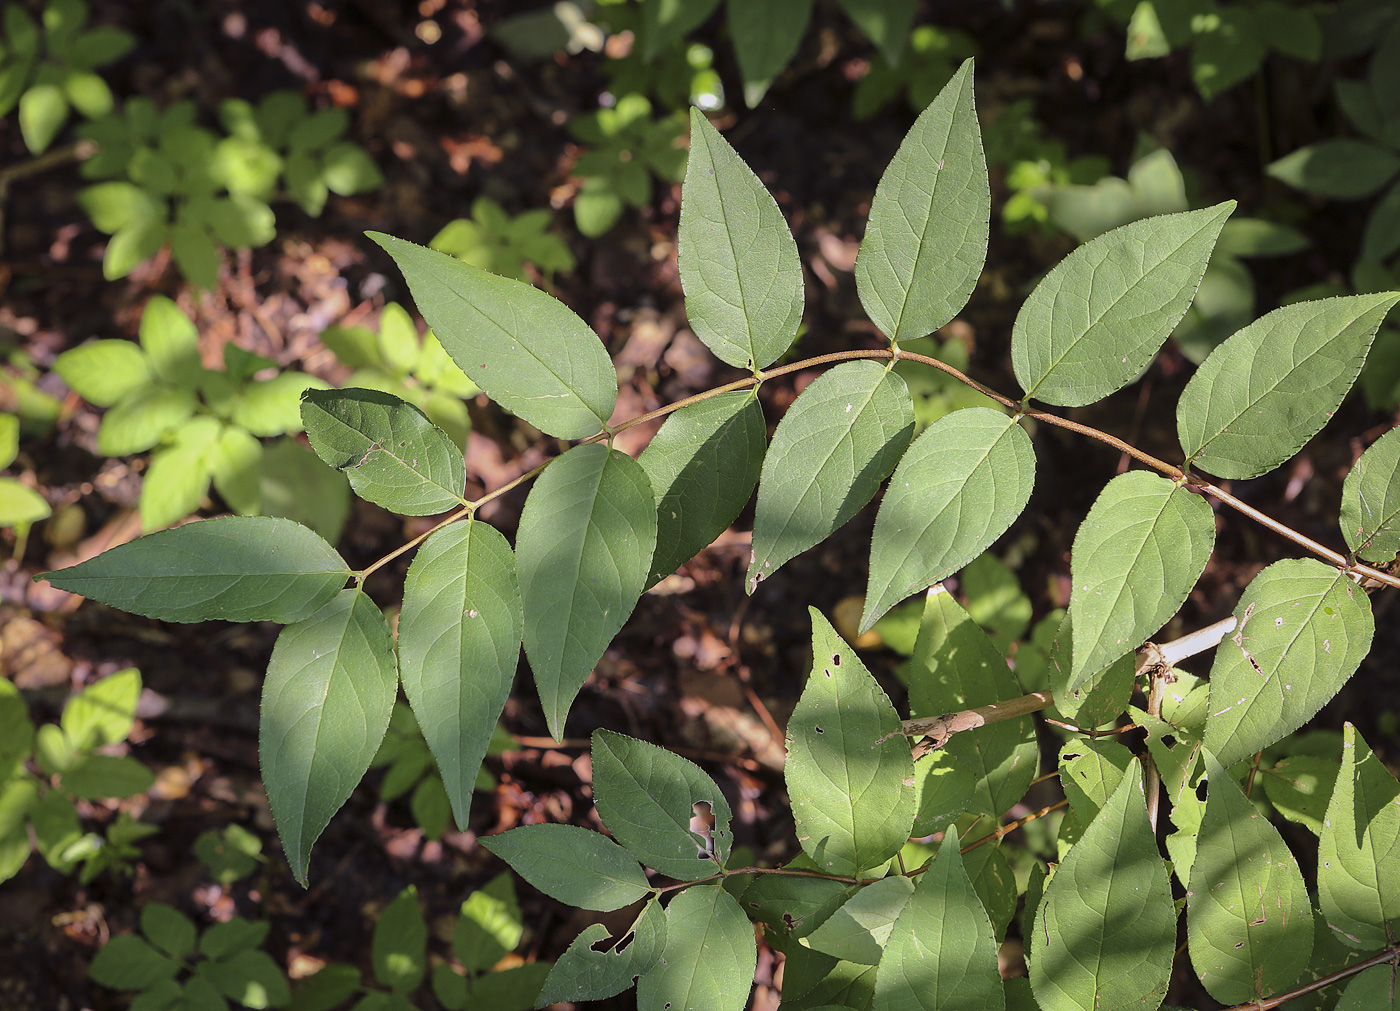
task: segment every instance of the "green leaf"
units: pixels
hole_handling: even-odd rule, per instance
[[[808,947],[844,960],[875,966],[881,961],[881,953],[890,939],[896,921],[915,889],[914,880],[898,873],[863,887],[804,939]]]
[[[360,989],[360,974],[357,968],[344,964],[330,963],[312,975],[300,980],[292,995],[287,1011],[331,1011],[346,1001]]]
[[[1265,795],[1276,811],[1289,820],[1305,826],[1316,835],[1320,835],[1323,829],[1325,813],[1338,775],[1338,759],[1306,755],[1292,755],[1278,762],[1272,769],[1262,767],[1259,771]]]
[[[1177,407],[1178,434],[1188,462],[1222,478],[1247,479],[1266,473],[1295,454],[1333,415],[1360,372],[1375,333],[1390,308],[1400,301],[1400,291],[1379,294],[1347,296],[1293,304],[1277,309],[1236,333],[1210,354],[1183,391]]]
[[[376,981],[399,994],[408,994],[417,988],[425,978],[427,967],[426,951],[428,931],[420,906],[416,888],[410,885],[383,909],[376,921],[372,941],[372,961]]]
[[[797,246],[777,204],[751,170],[698,109],[691,108],[691,151],[684,185],[679,235],[679,262],[689,321],[697,336],[724,362],[737,368],[762,369],[779,359],[794,342],[805,302],[803,281]]]
[[[46,150],[69,117],[69,106],[61,88],[54,84],[35,84],[20,97],[18,118],[21,132],[27,148],[33,154],[40,154]]]
[[[507,862],[523,878],[542,892],[568,905],[604,912],[614,910],[638,901],[650,891],[644,871],[632,855],[602,834],[571,825],[535,824],[513,829],[499,835],[482,838],[481,842],[488,850]]]
[[[923,432],[900,461],[877,514],[872,541],[869,583],[860,628],[864,631],[900,600],[939,581],[973,560],[995,541],[1022,511],[1034,485],[1035,457],[1031,441],[1015,419],[988,408],[965,408],[944,416]]]
[[[515,571],[515,559],[503,535],[484,522],[472,518],[435,532],[419,549],[407,575],[398,629],[399,661],[404,688],[439,767],[459,827],[466,825],[474,782],[498,718],[514,683],[522,634],[523,612]]]
[[[511,876],[503,872],[470,895],[462,905],[453,937],[453,952],[468,973],[476,973],[491,968],[518,945],[523,934],[523,923]]]
[[[303,523],[330,542],[337,541],[350,511],[350,489],[343,475],[324,465],[309,447],[303,445],[294,438],[285,438],[265,448],[261,458],[259,472],[260,511],[265,515],[283,517]]]
[[[226,960],[202,963],[197,970],[225,996],[248,1008],[261,1009],[284,1006],[290,999],[290,990],[285,973],[266,952],[255,950],[237,952]],[[197,1006],[208,1006],[201,1001]]]
[[[571,703],[610,641],[626,622],[645,586],[656,541],[657,517],[655,500],[645,472],[634,460],[620,452],[596,444],[576,447],[554,461],[535,483],[526,500],[517,535],[518,572],[525,615],[524,642],[551,734],[561,739]]]
[[[1384,564],[1392,561],[1400,550],[1400,428],[1394,428],[1384,434],[1363,453],[1351,470],[1344,483],[1339,521],[1346,544],[1356,556],[1373,563]]]
[[[783,563],[832,534],[870,500],[893,469],[912,437],[914,423],[912,403],[903,379],[873,360],[841,363],[812,382],[793,403],[777,427],[761,471],[753,532],[753,553],[746,578],[750,594]]]
[[[1015,915],[1019,894],[1015,873],[998,843],[979,845],[964,858],[966,871],[972,881],[973,887],[992,924],[997,943],[1005,939],[1007,929]]]
[[[665,945],[668,919],[659,902],[650,901],[627,931],[604,951],[593,947],[609,937],[608,929],[601,924],[590,925],[580,933],[556,962],[535,1001],[540,1006],[567,1001],[576,1003],[589,1000],[603,1000],[621,993],[657,964]]]
[[[727,7],[728,28],[743,81],[745,103],[751,108],[756,107],[772,82],[783,70],[795,55],[811,16],[812,0],[729,0]],[[692,117],[699,114],[692,108]]]
[[[141,689],[141,676],[135,668],[126,668],[93,683],[69,700],[59,722],[75,749],[84,750],[124,741],[131,730]]]
[[[356,494],[401,515],[434,515],[464,503],[465,470],[462,451],[418,409],[393,395],[369,390],[308,390],[302,400],[301,417],[314,450],[329,466],[346,473]]]
[[[841,905],[857,891],[857,887],[835,879],[784,875],[758,875],[742,894],[741,904],[751,917],[795,938],[805,937],[818,928]],[[787,869],[817,870],[817,865],[803,854],[786,865]]]
[[[1335,199],[1359,199],[1370,195],[1380,189],[1400,171],[1400,157],[1389,149],[1367,141],[1350,138],[1334,138],[1301,148],[1271,163],[1267,168],[1267,174],[1305,192]]]
[[[642,5],[641,10],[643,30],[641,34],[643,49],[643,59],[650,62],[675,41],[699,26],[707,19],[718,5],[719,0],[656,0]]]
[[[137,614],[169,621],[211,620],[296,622],[311,616],[343,587],[351,572],[333,548],[310,530],[288,520],[256,517],[229,517],[190,523],[117,546],[79,565],[39,575],[56,587]]]
[[[173,978],[181,966],[178,962],[160,953],[139,937],[128,934],[115,937],[98,952],[87,970],[93,980],[107,987],[124,990],[144,989],[164,980]]]
[[[1318,850],[1318,892],[1320,909],[1337,938],[1351,947],[1369,951],[1388,945],[1400,923],[1400,877],[1395,871],[1400,853],[1400,786],[1351,723],[1344,724],[1341,768],[1327,810]]]
[[[389,627],[375,603],[358,589],[343,590],[308,619],[287,626],[281,631],[270,659],[263,694],[259,746],[262,775],[283,848],[296,878],[305,885],[311,847],[362,777],[384,736],[398,683]]]
[[[1116,1011],[1157,1004],[1166,993],[1175,948],[1176,918],[1166,872],[1148,821],[1141,775],[1135,760],[1114,793],[1069,852],[1046,887],[1030,942],[1030,977],[1035,997],[1044,1011]],[[1132,881],[1122,878],[1126,869]]]
[[[1116,740],[1070,740],[1061,747],[1058,758],[1061,784],[1075,814],[1082,823],[1088,823],[1107,802],[1120,784],[1133,759],[1132,753]]]
[[[73,390],[98,407],[111,407],[151,382],[153,374],[148,358],[137,345],[125,340],[97,340],[65,352],[55,358],[53,368]]]
[[[1316,559],[1278,561],[1267,567],[1251,581],[1234,609],[1238,625],[1234,633],[1219,645],[1211,672],[1210,710],[1203,743],[1227,767],[1293,732],[1321,709],[1341,688],[1370,649],[1374,625],[1368,598],[1344,573]]]
[[[171,525],[199,510],[209,489],[211,477],[210,457],[215,446],[221,426],[215,418],[201,416],[192,419],[178,430],[172,443],[165,445],[152,455],[151,464],[143,478],[139,507],[142,529],[147,532]]]
[[[174,432],[191,418],[196,408],[196,398],[190,390],[156,386],[137,388],[105,414],[98,431],[98,452],[106,456],[121,456],[145,452],[159,443],[164,436]]]
[[[757,952],[753,928],[735,899],[718,884],[693,887],[679,893],[666,909],[666,943],[660,961],[638,980],[637,1011],[741,1011],[746,1007],[756,968]]]
[[[1075,536],[1071,557],[1072,585],[1069,612],[1073,617],[1070,689],[1077,688],[1118,658],[1135,650],[1177,613],[1206,566],[1215,540],[1215,516],[1204,498],[1160,476],[1141,470],[1118,475],[1103,489]]]
[[[449,355],[495,402],[547,433],[562,438],[580,438],[597,432],[611,416],[616,400],[616,377],[612,362],[596,334],[568,308],[550,296],[522,282],[494,276],[442,253],[373,231],[368,235],[390,253],[403,272],[420,310]]]
[[[1217,1000],[1227,1004],[1261,1000],[1292,985],[1311,957],[1313,946],[1312,906],[1298,864],[1275,828],[1255,808],[1223,768],[1207,755],[1209,793],[1191,872],[1188,894],[1188,937],[1191,960],[1207,991]]]
[[[715,540],[739,515],[757,483],[766,446],[766,425],[760,404],[751,391],[731,391],[679,409],[669,417],[637,460],[649,479],[656,500],[658,523],[656,548],[647,582],[658,582]]]
[[[893,65],[899,63],[916,12],[917,0],[839,0],[839,5],[863,33],[877,46],[887,62]]]
[[[94,800],[106,798],[125,798],[145,793],[155,781],[155,775],[144,763],[130,757],[102,755],[89,755],[81,757],[61,775],[61,785],[66,792],[79,799]]]
[[[1219,233],[1235,204],[1234,200],[1199,210],[1151,217],[1108,231],[1075,250],[1041,280],[1020,310],[1012,330],[1012,355],[1015,374],[1029,398],[1068,408],[1090,404],[1126,386],[1141,373],[1190,306]]]
[[[1006,1004],[997,962],[998,946],[990,920],[963,866],[957,833],[947,832],[934,860],[926,869],[899,917],[881,958],[875,982],[874,1011],[933,1011],[944,1008],[965,1007],[1000,1011]]]
[[[897,853],[908,839],[915,812],[910,748],[900,732],[900,720],[886,694],[831,625],[815,608],[811,608],[814,665],[802,695],[788,723],[788,759],[784,770],[800,844],[822,871],[842,875],[855,875],[877,867]]]
[[[42,495],[15,479],[0,477],[0,527],[12,527],[19,528],[47,518],[52,514],[51,508]]]
[[[1005,660],[978,626],[940,583],[928,591],[909,669],[909,700],[911,717],[932,717],[1016,698],[1023,694]],[[933,758],[941,762],[950,760],[975,780],[966,808],[998,818],[1022,798],[1039,768],[1034,722],[1029,716],[995,722],[968,732],[954,734]]]
[[[34,740],[35,729],[28,712],[28,705],[10,679],[0,679],[0,790],[18,781],[13,777],[19,767],[29,756]],[[7,821],[3,811],[4,805],[0,803],[0,837],[8,835],[18,824]]]
[[[167,297],[158,295],[152,297],[143,311],[139,328],[139,340],[152,369],[163,380],[177,386],[192,386],[202,368],[198,345],[198,331],[194,323]]]
[[[990,214],[989,180],[973,103],[973,63],[967,60],[915,123],[880,180],[854,270],[861,303],[873,322],[894,342],[928,335],[952,319],[966,303],[985,262]]]
[[[1395,1011],[1400,1008],[1400,999],[1395,986],[1395,968],[1381,964],[1374,966],[1360,973],[1350,980],[1335,1007],[1335,1011]]]
[[[186,958],[194,953],[196,946],[196,928],[192,921],[169,905],[158,902],[150,902],[141,911],[141,928],[147,939],[168,955],[178,959]]]
[[[255,380],[248,384],[232,407],[229,420],[247,429],[256,436],[275,436],[299,430],[301,426],[300,402],[303,394],[312,389],[324,389],[327,384],[318,378],[295,372],[284,372],[267,380]]]
[[[715,782],[695,764],[660,747],[605,730],[597,730],[591,738],[595,801],[600,818],[617,840],[645,865],[683,882],[712,874],[728,860],[732,843],[731,810]],[[707,838],[690,827],[706,815],[714,819]]]
[[[236,426],[224,426],[216,442],[209,450],[207,462],[216,490],[230,508],[243,515],[254,515],[261,511],[260,470],[263,457],[263,444],[244,429]]]

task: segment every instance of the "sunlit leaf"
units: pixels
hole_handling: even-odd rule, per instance
[[[666,910],[666,940],[661,959],[638,982],[637,1004],[639,1011],[741,1011],[746,1007],[753,982],[757,953],[753,928],[734,898],[718,884],[692,887],[676,895]]]

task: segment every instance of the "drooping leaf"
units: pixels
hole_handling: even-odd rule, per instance
[[[301,417],[314,450],[330,466],[347,474],[352,487],[361,497],[402,515],[431,515],[464,504],[465,469],[462,451],[418,409],[392,394],[363,389],[342,390],[308,390],[302,400]]]
[[[801,41],[811,15],[812,0],[727,0],[727,15],[729,31],[744,84],[745,103],[751,108],[756,107],[772,83],[792,59]]]
[[[855,268],[857,287],[862,304],[871,319],[892,342],[927,336],[953,318],[966,303],[985,262],[990,216],[989,180],[973,100],[973,62],[967,59],[915,123],[880,180]]]
[[[913,717],[931,717],[1012,699],[1022,694],[1003,656],[993,647],[986,634],[941,585],[934,586],[927,595],[909,671],[910,711]],[[1023,797],[1039,766],[1034,723],[1030,716],[990,723],[973,731],[954,734],[938,754],[950,757],[976,781],[968,801],[966,808],[998,818]]]
[[[360,589],[344,590],[308,619],[287,626],[280,634],[270,659],[263,694],[259,749],[262,777],[285,854],[296,878],[305,885],[311,847],[369,767],[387,728],[398,680],[389,627],[377,606]]]
[[[817,609],[811,608],[814,666],[788,725],[788,754],[785,775],[800,844],[822,871],[851,876],[875,868],[898,852],[908,838],[915,812],[910,753],[892,703],[855,654]]]
[[[1102,491],[1076,534],[1071,556],[1072,669],[1068,686],[1075,689],[1119,657],[1138,648],[1176,613],[1203,571],[1215,541],[1214,514],[1204,498],[1160,476],[1140,470],[1118,475]]]
[[[1396,870],[1400,855],[1400,785],[1380,761],[1353,725],[1345,724],[1341,766],[1324,821],[1318,852],[1318,904],[1336,938],[1350,947],[1370,951],[1387,945],[1400,927],[1400,876]]]
[[[1380,564],[1390,562],[1400,550],[1400,428],[1394,428],[1383,435],[1361,455],[1344,482],[1339,522],[1348,547],[1361,559]]]
[[[893,66],[898,63],[909,36],[917,6],[917,0],[839,0],[840,6],[863,33],[877,46],[888,63]]]
[[[616,399],[616,377],[610,357],[594,332],[577,315],[549,295],[525,283],[492,275],[443,253],[372,231],[368,236],[390,253],[404,274],[419,309],[448,354],[466,374],[502,406],[547,433],[562,438],[580,438],[597,432],[612,414]]]
[[[765,368],[785,353],[795,338],[804,305],[803,279],[796,243],[773,197],[699,110],[691,108],[691,151],[684,185],[679,233],[679,264],[689,322],[697,335],[720,359],[737,368]]]
[[[593,734],[592,753],[595,801],[600,818],[615,838],[645,865],[684,882],[711,874],[728,859],[732,842],[731,811],[716,783],[694,763],[658,746],[601,729]],[[692,829],[691,825],[707,815],[715,820],[708,828],[708,839]]]
[[[678,894],[666,909],[665,945],[660,959],[638,982],[637,1002],[639,1011],[741,1011],[746,1007],[756,968],[757,952],[753,928],[734,898],[718,884],[692,887]]]
[[[1226,1005],[1266,998],[1292,985],[1311,957],[1313,945],[1312,906],[1298,864],[1275,828],[1259,813],[1223,768],[1207,753],[1209,792],[1190,876],[1188,896],[1188,937],[1191,961],[1209,994]]]
[[[1183,391],[1177,407],[1178,434],[1188,461],[1219,477],[1244,480],[1267,472],[1293,456],[1332,416],[1359,373],[1380,322],[1400,298],[1398,291],[1296,303],[1277,309],[1233,335],[1208,356]]]
[[[894,874],[863,887],[837,909],[814,931],[805,938],[808,947],[840,959],[876,966],[897,919],[915,888],[915,880],[900,874]]]
[[[439,769],[458,826],[465,826],[478,770],[515,679],[523,628],[523,610],[516,578],[514,555],[504,537],[490,525],[474,518],[438,530],[419,548],[407,574],[398,627],[399,664],[405,692]]]
[[[757,483],[766,445],[766,428],[760,404],[750,391],[731,391],[682,408],[670,416],[637,460],[649,479],[657,502],[657,545],[647,582],[653,583],[673,572],[719,536],[741,512]]]
[[[556,962],[537,998],[537,1003],[542,1006],[565,1001],[576,1002],[605,999],[621,993],[657,964],[665,946],[668,917],[658,901],[650,901],[628,931],[606,950],[598,950],[593,946],[608,938],[608,929],[601,924],[592,924],[580,933]]]
[[[1210,710],[1203,742],[1226,767],[1295,731],[1337,693],[1369,651],[1375,625],[1367,596],[1343,572],[1314,558],[1274,562],[1253,579],[1236,605],[1237,629],[1218,646],[1211,674]]]
[[[948,576],[982,553],[1021,514],[1034,484],[1035,457],[1030,439],[1015,419],[989,408],[967,408],[942,417],[920,435],[900,462],[878,511],[872,540],[869,584],[861,624],[862,632],[903,598]]]
[[[1106,232],[1075,250],[1043,278],[1021,308],[1012,331],[1013,370],[1028,397],[1067,408],[1093,403],[1130,383],[1144,369],[1190,306],[1220,230],[1236,202],[1229,201],[1205,209],[1150,217]]]
[[[650,890],[643,870],[632,855],[602,834],[571,825],[535,824],[514,828],[502,834],[481,838],[482,845],[505,861],[530,884],[554,898],[571,906],[607,912],[638,901]]]
[[[334,549],[315,533],[290,520],[263,517],[226,517],[190,523],[122,544],[76,566],[39,575],[56,587],[137,614],[168,621],[197,621],[208,620],[297,622],[309,617],[341,590],[352,572]]]
[[[997,967],[998,946],[990,920],[963,866],[957,833],[947,832],[935,860],[928,866],[899,916],[879,964],[876,980],[874,1011],[937,1011],[962,1007],[1001,1011],[1005,1006],[1004,988]]]
[[[420,985],[426,974],[428,929],[420,905],[416,887],[408,886],[383,909],[376,920],[372,941],[372,961],[376,980],[398,994],[408,994]]]
[[[794,402],[777,427],[762,467],[754,522],[753,551],[745,585],[750,593],[785,562],[830,535],[869,501],[897,463],[914,431],[913,407],[904,380],[876,361],[858,361],[839,364],[810,384]]]
[[[645,586],[656,541],[657,518],[656,503],[645,471],[627,455],[596,444],[576,447],[552,463],[533,485],[523,509],[517,537],[517,564],[525,617],[524,642],[551,734],[561,739],[570,705],[605,648],[627,620]]]
[[[1141,774],[1135,760],[1115,791],[1071,849],[1046,887],[1030,942],[1030,977],[1035,997],[1044,1011],[1117,1011],[1156,1005],[1166,993],[1175,948],[1176,918],[1167,877],[1148,819]]]

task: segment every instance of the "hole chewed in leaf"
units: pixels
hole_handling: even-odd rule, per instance
[[[688,827],[697,838],[697,858],[702,859],[712,859],[714,855],[714,843],[713,830],[717,821],[712,811],[712,805],[706,801],[697,801],[692,806],[693,814]]]

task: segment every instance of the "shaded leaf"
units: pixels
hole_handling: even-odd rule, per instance
[[[152,534],[113,548],[77,566],[38,575],[57,587],[139,615],[170,621],[208,620],[297,622],[310,616],[342,589],[352,572],[333,548],[313,532],[289,520],[260,517],[231,517],[200,521]]]
[[[815,608],[811,608],[814,665],[802,695],[788,723],[788,757],[785,774],[800,844],[822,871],[851,876],[875,868],[898,852],[909,836],[915,812],[912,765],[908,746],[900,731],[899,718],[887,696],[847,644]]]
[[[684,185],[679,236],[679,262],[689,321],[697,336],[724,362],[737,368],[764,369],[783,355],[795,339],[804,304],[803,281],[797,246],[777,204],[760,181],[698,109],[691,108],[691,151]],[[731,20],[737,10],[731,3]]]
[[[973,103],[973,62],[967,60],[913,125],[879,182],[854,272],[861,303],[873,322],[893,341],[923,337],[949,322],[966,303],[985,262],[990,214],[989,180]]]
[[[877,966],[896,921],[915,889],[915,880],[900,874],[895,874],[863,887],[837,909],[815,930],[804,939],[808,947],[839,959]]]
[[[1348,547],[1360,558],[1378,564],[1389,563],[1400,550],[1400,428],[1394,428],[1384,434],[1362,454],[1346,478],[1343,489],[1339,522]]]
[[[646,895],[650,889],[643,869],[629,852],[602,834],[571,825],[533,824],[481,839],[482,845],[508,863],[525,880],[544,893],[571,906],[606,912],[631,904]]]
[[[1226,767],[1295,731],[1341,689],[1370,649],[1374,625],[1368,598],[1342,571],[1315,559],[1277,561],[1255,576],[1239,600],[1234,613],[1238,623],[1235,632],[1218,646],[1211,672],[1210,710],[1203,743]]]
[[[418,987],[426,976],[427,954],[426,949],[428,932],[415,887],[408,886],[382,910],[376,920],[372,940],[372,960],[375,978],[381,984],[400,994],[408,994]]]
[[[501,873],[471,894],[462,904],[458,921],[453,934],[453,953],[469,974],[488,970],[517,947],[523,935],[523,919],[515,894],[513,880],[509,873]]]
[[[638,982],[637,1002],[639,1011],[741,1011],[746,1007],[756,968],[757,951],[753,929],[734,898],[718,884],[692,887],[678,894],[666,909],[666,941],[660,960]]]
[[[569,707],[600,656],[632,612],[646,582],[656,542],[657,506],[645,471],[629,456],[597,444],[575,447],[553,462],[534,484],[524,505],[517,536],[517,566],[525,617],[524,642],[551,734],[561,739]]]
[[[750,594],[788,560],[829,536],[869,501],[893,469],[912,436],[914,424],[912,403],[903,379],[873,360],[841,363],[812,382],[793,403],[777,427],[761,470],[753,531],[753,553],[745,583]]]
[[[594,332],[578,316],[554,298],[523,282],[495,276],[442,253],[373,231],[368,236],[390,253],[404,274],[419,309],[444,348],[461,369],[497,403],[547,433],[562,438],[580,438],[597,432],[612,414],[616,399],[616,377],[610,357]]]
[[[1175,914],[1165,868],[1148,821],[1141,775],[1136,760],[1128,769],[1116,791],[1091,822],[1049,882],[1037,914],[1029,955],[1030,977],[1035,997],[1044,1011],[1115,1011],[1155,1004],[1166,994],[1175,947]]]
[[[389,628],[377,606],[361,590],[343,590],[309,619],[286,626],[279,635],[268,666],[262,701],[259,747],[262,775],[284,852],[296,878],[305,885],[311,847],[362,778],[386,731],[398,681]]]
[[[1131,383],[1144,369],[1190,306],[1220,230],[1235,205],[1234,200],[1200,210],[1155,216],[1114,229],[1079,247],[1044,277],[1021,308],[1012,331],[1013,369],[1028,398],[1068,407],[1090,404]]]
[[[667,934],[667,916],[658,901],[649,901],[630,929],[605,951],[593,947],[608,938],[608,929],[601,924],[593,924],[583,930],[556,962],[537,997],[537,1004],[541,1006],[564,1001],[602,1000],[623,992],[641,975],[654,967],[661,956]]]
[[[1275,810],[1289,820],[1305,826],[1316,835],[1320,835],[1323,829],[1325,813],[1338,775],[1339,762],[1337,758],[1306,755],[1293,755],[1279,761],[1272,769],[1262,768],[1258,772],[1266,795]]]
[[[1118,658],[1140,646],[1178,611],[1203,571],[1215,542],[1215,515],[1203,497],[1154,473],[1135,471],[1118,475],[1102,490],[1076,535],[1071,556],[1072,586],[1069,613],[1073,615],[1071,689],[1077,688]]]
[[[419,409],[390,394],[361,389],[319,391],[311,389],[302,398],[301,417],[314,450],[330,467],[347,474],[352,487],[361,497],[402,515],[433,515],[464,504],[465,468],[462,452],[441,429],[437,428]]]
[[[653,583],[667,576],[709,544],[738,517],[757,483],[766,446],[766,427],[761,406],[751,391],[730,391],[673,412],[638,459],[651,484],[657,502],[657,545],[647,580]]]
[[[1271,163],[1267,168],[1267,174],[1305,192],[1336,199],[1358,199],[1376,192],[1400,171],[1400,156],[1382,146],[1353,138],[1332,138],[1301,148]]]
[[[904,597],[932,585],[970,562],[1002,534],[1024,508],[1034,484],[1035,454],[1029,438],[1014,418],[987,408],[966,408],[944,416],[923,432],[900,461],[877,514],[872,541],[869,584],[861,624],[862,632]]]
[[[1389,944],[1400,923],[1400,786],[1354,727],[1349,722],[1345,725],[1341,767],[1327,810],[1318,850],[1318,904],[1336,938],[1354,949],[1373,950]]]
[[[990,920],[963,866],[957,833],[949,832],[898,918],[880,961],[875,983],[874,1011],[931,1011],[966,1007],[999,1011],[1006,1006],[1002,981],[996,966],[998,946]]]
[[[795,55],[811,16],[812,0],[729,0],[727,6],[728,26],[744,85],[745,102],[751,109],[757,105],[772,83]]]
[[[1207,991],[1220,1002],[1230,1004],[1266,998],[1292,985],[1311,957],[1313,945],[1312,906],[1298,864],[1275,828],[1259,813],[1228,774],[1207,754],[1209,793],[1190,876],[1188,896],[1188,937],[1191,960]]]
[[[1294,455],[1332,416],[1359,373],[1380,322],[1400,298],[1400,291],[1296,303],[1277,309],[1234,334],[1207,357],[1183,391],[1177,407],[1178,434],[1188,462],[1222,478],[1247,479],[1266,473]]]
[[[856,892],[857,886],[828,878],[779,875],[757,875],[741,896],[741,904],[751,918],[789,934],[793,938],[803,938],[819,928],[834,911]],[[817,870],[816,864],[803,854],[785,866],[790,869]]]
[[[419,549],[408,571],[398,626],[399,665],[404,689],[441,774],[458,826],[466,826],[475,779],[500,714],[514,684],[523,628],[523,613],[513,554],[503,535],[487,524],[474,518],[437,530]]]
[[[658,746],[601,729],[592,735],[592,754],[595,800],[600,818],[615,838],[645,865],[684,882],[711,874],[728,860],[732,839],[730,807],[715,782],[695,764]],[[691,829],[692,821],[704,813],[714,818],[708,840]]]

